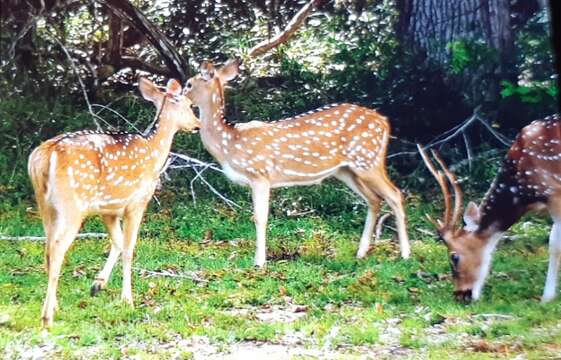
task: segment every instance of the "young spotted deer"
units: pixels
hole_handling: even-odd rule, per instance
[[[53,322],[54,311],[57,306],[56,291],[62,264],[67,251],[87,215],[100,214],[107,227],[112,243],[110,253],[104,268],[98,275],[91,289],[93,296],[106,285],[113,267],[121,254],[123,263],[122,299],[132,305],[131,268],[133,253],[142,216],[159,180],[160,173],[167,159],[174,135],[179,130],[189,131],[199,127],[199,121],[191,111],[191,103],[182,93],[181,85],[175,80],[169,80],[165,93],[147,79],[140,79],[139,88],[144,98],[154,103],[157,109],[157,123],[147,136],[125,133],[109,133],[85,131],[64,134],[48,140],[35,149],[30,155],[28,168],[47,238],[46,249],[46,265],[48,273],[48,288],[42,312],[43,326],[50,327]],[[123,220],[123,232],[120,224]]]
[[[542,302],[548,302],[556,296],[557,279],[561,258],[561,117],[557,115],[540,121],[535,121],[522,130],[507,153],[501,169],[480,205],[470,202],[467,207],[463,216],[465,223],[463,228],[456,225],[462,212],[462,193],[453,174],[449,171],[437,153],[433,154],[443,171],[437,170],[425,152],[419,147],[420,152],[425,163],[438,182],[444,195],[445,210],[443,220],[434,223],[442,239],[448,247],[455,289],[454,293],[458,300],[469,301],[480,297],[485,280],[489,272],[493,253],[503,233],[529,211],[546,207],[554,221],[549,240],[549,264]],[[446,180],[452,184],[455,197],[454,209],[451,211],[452,201]]]
[[[332,105],[296,117],[270,123],[257,121],[235,125],[228,124],[224,116],[224,85],[239,73],[239,62],[234,60],[217,69],[208,62],[202,64],[200,74],[188,80],[186,94],[200,110],[201,126],[200,134],[205,147],[222,166],[225,173],[232,181],[251,187],[257,236],[255,264],[262,267],[266,260],[266,230],[269,206],[270,188],[319,183],[324,179],[333,176],[344,182],[368,203],[368,212],[357,255],[360,259],[367,254],[380,205],[380,198],[385,199],[395,213],[402,258],[409,258],[410,250],[401,193],[388,178],[385,165],[385,156],[390,133],[390,129],[387,119],[373,110],[350,104]]]

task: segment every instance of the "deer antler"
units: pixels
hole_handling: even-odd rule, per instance
[[[417,145],[418,150],[426,166],[438,182],[444,197],[445,208],[443,221],[439,221],[435,224],[433,220],[429,218],[430,221],[441,231],[448,229],[452,229],[457,225],[463,206],[463,194],[457,182],[455,175],[449,170],[439,154],[435,150],[430,150],[433,156],[443,171],[436,169],[433,162],[429,158],[424,149],[418,144]],[[454,208],[451,215],[451,204],[452,198],[447,184],[447,180],[452,184],[454,192]]]
[[[454,191],[454,199],[455,197],[454,208],[452,218],[450,224],[452,227],[457,225],[460,216],[463,209],[463,195],[461,190],[458,184],[455,176],[447,167],[441,157],[436,151],[432,150],[431,152],[436,160],[443,170],[448,180],[452,186]]]
[[[269,39],[264,40],[256,45],[250,50],[248,55],[250,58],[254,58],[266,52],[282,43],[287,41],[302,25],[314,8],[318,6],[321,0],[312,0],[300,9],[290,21],[282,32]]]

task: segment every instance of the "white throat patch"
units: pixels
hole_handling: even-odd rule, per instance
[[[494,251],[500,239],[502,238],[503,232],[500,232],[495,234],[491,237],[486,245],[483,249],[482,254],[481,264],[478,273],[476,282],[474,284],[472,291],[472,296],[473,300],[477,300],[480,298],[485,281],[488,274],[490,270],[492,257]]]

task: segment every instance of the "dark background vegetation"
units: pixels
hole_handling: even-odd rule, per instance
[[[194,74],[201,59],[210,59],[220,63],[236,55],[245,60],[243,73],[228,92],[227,110],[232,121],[273,120],[303,112],[331,102],[351,102],[378,109],[390,118],[396,139],[392,142],[391,153],[414,151],[414,142],[425,143],[468,118],[476,107],[494,129],[510,138],[523,126],[533,120],[556,112],[556,94],[548,8],[545,0],[400,0],[322,1],[293,40],[256,59],[247,58],[247,51],[259,41],[277,33],[306,2],[302,1],[223,0],[219,1],[7,0],[1,3],[0,122],[0,195],[7,201],[30,200],[31,190],[25,174],[27,156],[33,147],[60,132],[95,127],[84,96],[86,91],[90,103],[108,105],[144,130],[154,113],[151,105],[132,95],[137,74],[150,74],[162,84],[168,76],[183,79]],[[505,147],[478,124],[445,145],[445,151],[457,161],[465,160],[468,143],[472,154],[492,154],[494,161],[499,159]],[[419,165],[415,155],[391,157],[389,165],[403,176],[400,185],[419,185],[416,177],[409,176]],[[205,160],[211,160],[195,136],[178,136],[174,150]],[[104,120],[101,127],[132,130],[131,126],[107,109],[93,107]],[[470,176],[492,176],[492,171],[485,167],[468,169]],[[183,189],[188,179],[172,177],[174,184]],[[180,69],[173,65],[174,58],[180,65]]]

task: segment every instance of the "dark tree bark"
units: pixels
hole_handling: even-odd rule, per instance
[[[552,28],[552,37],[553,47],[555,54],[555,62],[557,77],[558,99],[559,107],[558,111],[561,111],[561,2],[557,0],[549,0],[550,8],[550,12]]]
[[[182,82],[186,82],[188,78],[188,68],[187,63],[179,54],[164,35],[136,8],[127,0],[96,0],[100,3],[106,6],[116,15],[120,18],[127,21],[141,33],[145,35],[148,41],[157,49],[170,72]],[[143,63],[137,59],[139,63]]]
[[[515,31],[540,9],[540,0],[528,0],[515,2],[511,0],[396,0],[400,14],[396,26],[396,30],[405,49],[412,50],[415,55],[419,55],[430,63],[437,63],[446,67],[452,59],[452,49],[449,45],[457,41],[462,41],[482,43],[496,52],[497,61],[492,60],[489,55],[481,55],[480,51],[469,56],[480,56],[480,60],[461,74],[453,77],[448,77],[447,81],[453,81],[468,94],[473,106],[496,102],[500,96],[501,80],[516,81]]]
[[[452,41],[463,39],[469,40],[482,39],[490,46],[498,50],[502,60],[511,61],[514,44],[514,38],[510,20],[511,11],[510,6],[510,0],[399,0],[398,5],[400,16],[397,26],[398,32],[406,43],[412,44],[425,51],[428,57],[441,62],[445,62],[449,59],[450,53],[448,46]]]

